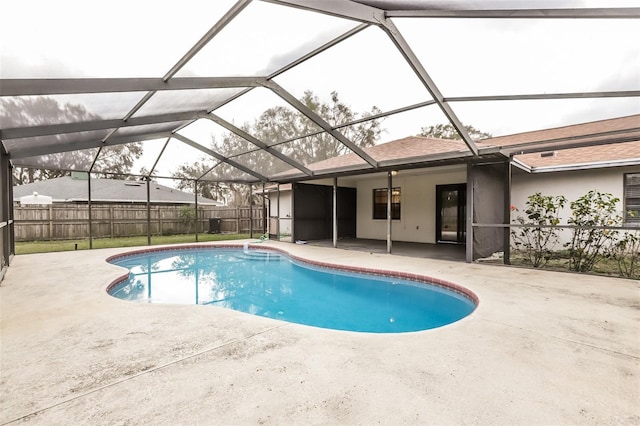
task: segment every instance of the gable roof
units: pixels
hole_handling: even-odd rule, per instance
[[[448,154],[458,157],[469,152],[464,142],[457,140],[450,140],[431,138],[419,136],[410,136],[401,139],[363,149],[366,153],[379,162],[381,166],[390,165],[396,161],[404,161],[417,162],[427,157],[431,158],[437,155]],[[310,170],[315,171],[331,169],[347,170],[352,167],[357,168],[361,168],[367,164],[360,157],[353,153],[348,154],[313,163],[307,166]]]
[[[569,149],[550,151],[539,153],[531,153],[514,156],[514,160],[522,165],[524,169],[530,172],[543,172],[592,168],[596,168],[631,165],[640,165],[640,141],[576,148]]]
[[[482,156],[506,156],[513,155],[516,163],[529,172],[578,169],[582,168],[607,167],[618,165],[640,165],[640,114],[630,116],[503,136],[484,139],[476,142]],[[445,160],[463,162],[472,155],[462,141],[414,136],[409,136],[404,138],[362,149],[383,167],[392,167],[397,164],[421,167],[429,163],[436,165]],[[351,153],[306,165],[311,171],[332,170],[342,172],[367,173],[366,164],[357,154]],[[281,173],[277,177],[286,178],[298,171],[292,170]],[[555,152],[552,156],[540,155],[544,152]]]
[[[499,147],[502,153],[513,156],[516,163],[528,172],[540,172],[631,165],[640,165],[640,114],[630,116],[541,130],[485,139],[479,145]]]
[[[88,202],[88,187],[87,180],[77,179],[70,176],[34,182],[29,184],[14,186],[13,191],[14,202],[19,201],[21,196],[30,195],[34,192],[52,197],[54,202]],[[146,203],[147,197],[147,191],[146,182],[126,180],[105,179],[91,178],[91,202],[130,203]],[[150,191],[150,202],[157,204],[193,204],[195,200],[195,195],[162,185],[152,181]],[[198,197],[198,205],[221,205],[222,203],[203,197]]]

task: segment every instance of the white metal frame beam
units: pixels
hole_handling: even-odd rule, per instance
[[[406,60],[447,118],[456,130],[469,149],[474,155],[478,155],[478,149],[461,122],[453,110],[444,99],[442,94],[413,51],[393,22],[389,19],[383,18],[380,22],[381,27],[388,35]]]
[[[567,99],[581,99],[601,98],[624,97],[640,97],[640,90],[626,90],[624,91],[607,91],[585,92],[557,93],[529,94],[505,95],[491,95],[471,96],[443,97],[444,102],[471,102],[494,101],[529,100],[544,100]]]
[[[384,11],[374,7],[346,0],[262,0],[272,3],[299,8],[304,10],[317,12],[339,17],[373,24],[378,24],[378,18],[384,17]]]
[[[151,133],[143,135],[133,135],[111,138],[107,144],[102,139],[94,139],[78,142],[65,142],[57,144],[50,144],[20,149],[20,148],[11,149],[11,159],[18,159],[37,156],[54,154],[58,153],[102,147],[103,146],[112,146],[135,142],[165,138],[171,136],[171,132],[159,132],[157,133]]]
[[[24,96],[103,93],[156,91],[171,90],[255,87],[260,86],[265,77],[181,77],[165,81],[160,78],[78,78],[56,79],[0,79],[0,96]]]
[[[215,158],[220,161],[225,163],[237,169],[254,177],[260,181],[266,182],[270,180],[262,175],[240,164],[235,161],[228,158],[210,149],[205,147],[190,139],[177,133],[172,135],[172,139],[173,138],[177,139],[186,144],[201,151]]]
[[[214,114],[210,114],[205,117],[240,137],[244,139],[266,152],[285,162],[291,166],[301,171],[308,176],[313,176],[313,172],[303,165],[287,156],[246,132],[218,116]]]
[[[29,127],[9,128],[0,130],[0,139],[7,140],[50,135],[81,132],[99,130],[103,130],[144,125],[193,120],[200,118],[204,118],[208,115],[206,111],[192,111],[188,112],[171,113],[156,115],[130,118],[127,122],[120,119],[98,120],[81,122],[46,125]]]
[[[387,17],[410,18],[449,18],[512,19],[608,19],[635,19],[640,18],[640,8],[629,7],[627,8],[577,8],[555,9],[506,9],[484,10],[469,9],[465,10],[455,9],[406,10],[388,10],[384,12]]]
[[[347,147],[354,153],[375,168],[377,167],[377,161],[367,154],[363,149],[359,147],[340,132],[336,130],[327,122],[321,117],[272,80],[266,82],[265,87],[271,90],[280,97],[328,133]]]
[[[196,55],[210,41],[245,8],[251,3],[251,0],[239,0],[226,14],[219,19],[199,41],[195,43],[192,47],[163,77],[163,81],[167,81],[170,79]]]

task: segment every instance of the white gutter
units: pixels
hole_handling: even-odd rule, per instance
[[[604,168],[630,166],[636,166],[640,165],[640,158],[634,158],[636,159],[613,160],[597,162],[552,166],[534,167],[524,166],[529,167],[530,173],[544,173],[566,171],[571,171]],[[518,161],[514,159],[513,162]]]
[[[515,158],[512,158],[511,160],[511,164],[516,167],[528,173],[532,173],[532,168],[526,164],[519,160]]]

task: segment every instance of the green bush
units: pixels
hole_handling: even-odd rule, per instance
[[[571,213],[568,223],[577,227],[573,229],[572,239],[564,245],[569,250],[569,269],[578,272],[588,272],[592,270],[595,263],[600,259],[611,255],[611,251],[616,242],[618,231],[602,228],[608,226],[615,226],[622,223],[622,218],[616,211],[616,204],[621,200],[608,193],[601,193],[597,191],[589,191],[587,194],[570,203]]]
[[[640,238],[639,231],[632,231],[628,232],[625,232],[623,237],[616,242],[613,248],[612,258],[616,261],[621,276],[629,278],[640,278]]]
[[[544,267],[553,254],[553,250],[558,241],[558,234],[556,229],[548,226],[555,226],[560,223],[559,212],[566,203],[566,198],[563,196],[545,196],[538,192],[528,197],[526,204],[525,216],[519,216],[514,220],[521,225],[539,225],[537,226],[527,226],[516,228],[511,231],[515,247],[523,252],[526,259],[533,267]]]
[[[194,227],[196,223],[196,210],[194,206],[187,205],[183,205],[179,211],[179,216],[182,224],[186,226],[187,230],[186,232],[189,233],[193,232]]]

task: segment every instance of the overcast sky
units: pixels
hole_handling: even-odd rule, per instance
[[[457,96],[625,90],[640,90],[640,26],[637,20],[573,20],[393,19],[444,96]],[[160,77],[235,3],[231,1],[184,0],[168,8],[155,1],[112,0],[104,2],[34,0],[30,1],[3,1],[0,8],[4,23],[0,26],[0,75],[4,78],[55,77]],[[386,34],[373,26],[275,79],[279,84],[299,98],[309,88],[325,100],[333,90],[356,111],[367,111],[374,105],[384,111],[431,99]],[[304,52],[355,26],[355,22],[254,1],[180,72],[177,76],[265,75],[279,68],[300,52]],[[639,98],[608,99],[452,103],[461,121],[497,135],[640,113]],[[422,127],[446,121],[436,106],[388,118],[382,126],[387,128],[381,143],[418,133]],[[238,124],[254,120],[264,109],[285,103],[265,89],[255,89],[247,96],[218,110],[219,115]],[[143,93],[95,98],[87,95],[83,101],[89,109],[109,119],[124,115]],[[206,145],[214,127],[200,125],[188,133]],[[585,5],[640,7],[640,1],[591,2]],[[176,100],[159,98],[148,109]],[[195,105],[198,99],[184,92]]]

